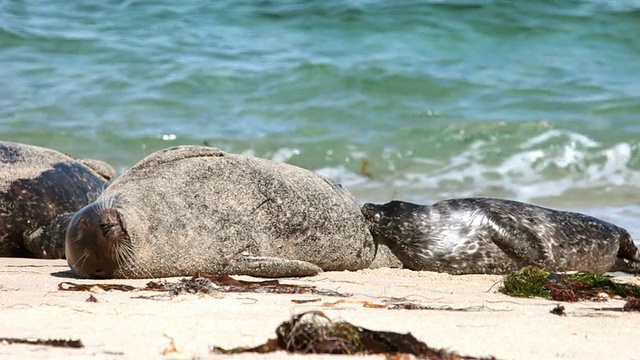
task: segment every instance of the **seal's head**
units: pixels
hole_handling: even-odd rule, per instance
[[[65,252],[68,263],[72,270],[81,277],[100,278],[112,278],[122,263],[122,259],[127,253],[130,241],[121,217],[118,211],[111,202],[103,200],[89,204],[76,213],[71,220],[67,229],[65,241]]]
[[[416,204],[400,201],[393,201],[380,205],[369,203],[364,204],[362,208],[362,212],[369,226],[369,229],[376,243],[382,244],[392,248],[397,244],[402,242],[402,238],[410,235],[413,231],[413,219],[419,209],[424,207]]]

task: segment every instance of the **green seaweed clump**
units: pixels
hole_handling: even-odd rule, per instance
[[[527,267],[510,274],[505,278],[499,291],[507,295],[519,297],[542,297],[558,301],[601,300],[603,293],[609,296],[618,296],[623,298],[632,297],[640,297],[640,287],[636,285],[623,283],[614,281],[608,276],[584,272],[579,272],[570,274],[556,273],[551,273],[536,267]]]
[[[547,297],[550,295],[550,291],[545,285],[549,276],[549,272],[548,272],[536,267],[525,267],[509,275],[504,279],[499,291],[507,295],[519,297]]]

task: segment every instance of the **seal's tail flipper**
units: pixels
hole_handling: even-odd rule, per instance
[[[640,262],[630,260],[618,257],[615,263],[610,272],[623,272],[631,274],[636,274],[636,275],[640,274]]]
[[[620,245],[617,257],[619,258],[631,260],[636,262],[640,262],[640,250],[633,240],[629,234],[625,231],[620,238]]]
[[[291,277],[312,276],[324,271],[316,265],[309,262],[297,260],[292,260],[274,257],[242,256],[238,256],[229,261],[225,266],[224,273],[253,276],[258,277]]]

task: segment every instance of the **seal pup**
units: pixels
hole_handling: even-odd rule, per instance
[[[51,149],[19,143],[0,141],[0,256],[7,257],[15,256],[45,258],[64,258],[64,237],[68,223],[74,212],[96,199],[115,172],[108,164],[97,160],[84,159],[80,160]]]
[[[597,273],[611,271],[640,272],[640,252],[627,231],[610,223],[584,214],[555,210],[516,201],[488,198],[463,198],[439,201],[429,207],[395,200],[382,205],[368,203],[363,206],[362,211],[369,224],[371,233],[377,243],[388,246],[403,264],[405,268],[459,274],[505,274],[526,266],[534,265],[550,271],[587,271]]]
[[[294,166],[258,158],[228,153],[207,146],[178,146],[153,153],[125,172],[106,189],[95,202],[78,211],[69,224],[66,239],[67,260],[72,270],[80,277],[101,278],[149,278],[190,275],[196,272],[239,274],[266,277],[301,276],[313,275],[325,270],[354,270],[366,268],[374,258],[375,246],[357,201],[341,186],[311,171]]]

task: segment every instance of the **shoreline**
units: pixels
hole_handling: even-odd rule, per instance
[[[611,299],[606,302],[563,303],[567,316],[560,316],[549,313],[559,302],[536,298],[513,298],[497,292],[498,283],[504,276],[488,275],[454,275],[386,268],[324,273],[312,277],[279,279],[281,283],[305,285],[354,295],[348,298],[307,294],[223,293],[214,296],[198,294],[158,297],[151,299],[138,297],[168,294],[148,291],[108,292],[60,291],[57,284],[66,281],[83,284],[125,284],[143,288],[152,279],[132,280],[88,280],[74,278],[65,260],[45,260],[14,258],[0,258],[2,277],[0,284],[0,316],[3,320],[0,337],[15,338],[81,340],[85,347],[80,349],[0,343],[0,358],[28,358],[121,359],[146,358],[191,359],[254,358],[271,359],[308,356],[283,353],[224,355],[210,353],[210,348],[218,346],[226,349],[257,346],[275,337],[275,328],[293,315],[312,310],[321,311],[334,321],[343,320],[371,330],[410,333],[433,349],[443,348],[461,355],[505,359],[547,359],[636,358],[640,349],[638,344],[640,314],[596,310],[624,306],[624,299]],[[410,302],[437,308],[433,310],[397,310],[364,307],[362,301],[379,304],[391,298],[403,298]],[[313,355],[313,359],[345,359],[353,356]],[[623,276],[616,280],[640,284],[640,277]],[[163,355],[164,350],[170,348],[171,337],[178,352]],[[260,281],[264,279],[233,275],[235,279]],[[317,300],[322,300],[297,305],[290,300]],[[341,299],[349,300],[332,306],[324,306]],[[98,302],[86,302],[91,294]],[[367,358],[385,358],[381,355],[368,355]],[[172,282],[186,277],[165,279]]]

